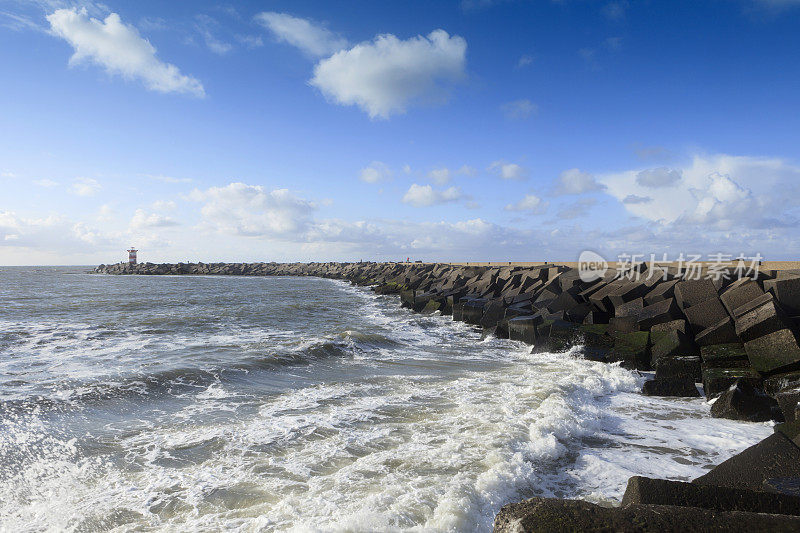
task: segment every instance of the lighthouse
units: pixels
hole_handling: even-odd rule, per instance
[[[138,250],[133,247],[131,247],[131,248],[127,250],[129,254],[129,265],[133,265],[137,264],[137,254]]]

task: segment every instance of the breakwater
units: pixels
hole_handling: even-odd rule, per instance
[[[708,398],[717,398],[711,412],[716,416],[746,420],[783,420],[775,434],[690,483],[632,478],[620,509],[601,509],[582,502],[536,499],[505,507],[497,517],[497,530],[559,530],[579,523],[586,527],[619,529],[624,522],[642,524],[641,529],[667,529],[735,525],[741,529],[757,524],[780,530],[796,529],[800,454],[796,416],[800,382],[800,351],[797,347],[798,285],[800,278],[792,271],[735,272],[735,268],[696,276],[677,268],[651,268],[645,263],[586,282],[577,270],[565,266],[502,267],[391,263],[231,264],[196,264],[100,266],[96,271],[111,274],[187,274],[315,276],[348,280],[356,284],[372,286],[377,293],[398,294],[404,306],[423,313],[441,313],[482,328],[486,333],[527,342],[534,350],[558,352],[580,345],[583,358],[620,363],[630,368],[655,371],[654,378],[644,385],[644,395],[698,396],[698,382]],[[580,517],[585,522],[572,522],[570,516]]]

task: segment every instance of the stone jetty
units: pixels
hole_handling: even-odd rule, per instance
[[[586,273],[568,264],[509,264],[389,263],[360,262],[354,263],[201,263],[100,265],[94,272],[108,274],[175,275],[307,276],[340,279],[372,288],[378,294],[397,294],[403,306],[421,313],[439,313],[473,325],[487,334],[528,343],[536,351],[559,352],[655,373],[642,389],[644,395],[695,397],[702,395],[714,400],[711,416],[748,421],[776,421],[775,434],[689,483],[635,477],[630,479],[621,506],[608,509],[580,501],[537,498],[503,507],[495,520],[495,531],[676,531],[680,530],[773,531],[800,531],[800,269],[747,268],[742,263],[688,268],[684,265],[643,263],[620,265],[589,278]]]

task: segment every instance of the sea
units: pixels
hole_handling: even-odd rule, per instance
[[[494,516],[504,504],[535,496],[583,499],[603,505],[618,505],[630,475],[689,480],[770,434],[773,426],[711,418],[706,400],[645,397],[638,392],[649,375],[579,358],[578,352],[534,353],[524,343],[482,336],[480,331],[446,316],[416,314],[401,307],[397,296],[380,296],[342,281],[314,278],[207,276],[110,276],[90,273],[92,267],[0,267],[0,531],[491,531]]]

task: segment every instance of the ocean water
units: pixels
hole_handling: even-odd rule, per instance
[[[443,316],[421,316],[401,308],[398,300],[338,281],[310,278],[184,277],[178,276],[128,277],[87,274],[88,268],[18,268],[0,268],[0,530],[15,531],[488,531],[501,505],[536,495],[586,499],[603,504],[619,502],[629,475],[690,479],[773,432],[770,425],[711,419],[704,399],[658,399],[637,394],[646,376],[614,366],[582,360],[570,353],[532,354],[522,343],[482,337],[479,331]]]

